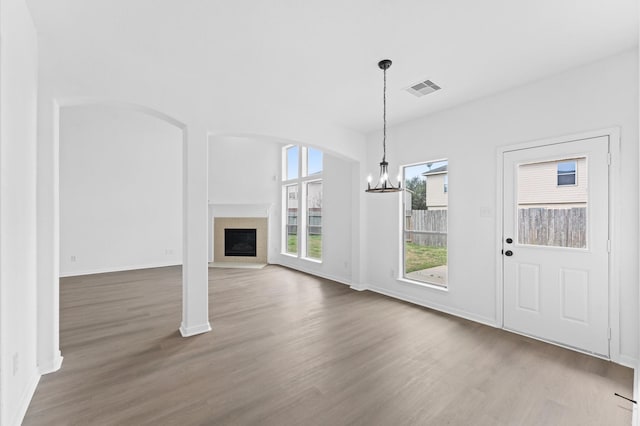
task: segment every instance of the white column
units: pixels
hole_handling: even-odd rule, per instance
[[[41,375],[56,371],[61,367],[62,359],[59,347],[59,187],[58,175],[59,161],[59,108],[49,95],[41,94],[39,103],[38,124],[37,183],[37,278],[38,292],[37,296],[38,314],[38,365]]]
[[[352,244],[351,267],[352,272],[351,283],[351,288],[358,291],[362,291],[367,289],[366,280],[366,261],[365,257],[366,239],[366,218],[364,214],[365,190],[366,181],[363,179],[362,166],[360,162],[354,162],[352,165],[352,218]]]
[[[183,154],[183,304],[183,314],[180,329],[182,336],[186,337],[210,331],[211,329],[208,319],[208,244],[207,236],[208,224],[208,133],[205,126],[195,125],[189,125],[184,131]]]

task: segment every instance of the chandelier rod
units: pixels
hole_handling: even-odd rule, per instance
[[[386,162],[386,105],[386,89],[387,85],[386,80],[386,74],[388,66],[383,67],[383,82],[384,80],[383,87],[383,155],[382,162]]]

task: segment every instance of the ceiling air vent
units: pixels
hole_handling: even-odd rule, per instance
[[[429,80],[426,80],[415,84],[405,89],[408,91],[408,92],[418,97],[420,97],[434,92],[441,89],[441,87]]]

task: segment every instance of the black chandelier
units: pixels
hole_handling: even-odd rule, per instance
[[[383,70],[383,78],[384,82],[383,89],[383,154],[382,161],[379,163],[380,167],[380,173],[378,181],[372,189],[371,184],[371,176],[369,176],[367,188],[365,192],[379,193],[392,192],[398,192],[403,190],[401,186],[400,178],[397,186],[393,185],[389,178],[388,169],[388,163],[386,160],[386,72],[393,62],[387,58],[378,63],[379,68]]]

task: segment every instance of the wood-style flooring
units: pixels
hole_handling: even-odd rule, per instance
[[[631,396],[633,370],[595,358],[369,292],[355,292],[345,285],[271,265],[261,270],[209,268],[211,332],[183,339],[178,332],[181,317],[181,272],[179,267],[151,269],[61,279],[61,349],[65,360],[60,371],[42,377],[23,425],[468,425],[630,425],[632,404],[614,396],[614,392]]]

